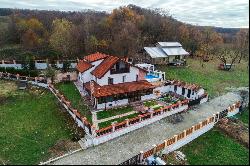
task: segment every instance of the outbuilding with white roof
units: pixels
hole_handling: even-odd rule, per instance
[[[189,54],[182,46],[179,42],[157,42],[156,45],[156,47],[144,47],[144,48],[146,55],[148,55],[151,60],[151,62],[149,63],[156,64],[185,64],[185,56],[189,55]]]

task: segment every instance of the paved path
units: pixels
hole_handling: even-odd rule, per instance
[[[239,95],[232,93],[228,93],[225,95],[221,96],[214,99],[209,102],[202,104],[198,106],[194,110],[184,113],[184,121],[177,124],[168,123],[166,119],[163,119],[150,125],[144,127],[110,141],[97,146],[76,153],[56,161],[52,164],[62,165],[60,164],[72,164],[93,165],[95,164],[102,165],[118,164],[132,157],[140,152],[141,150],[146,151],[152,148],[152,144],[158,144],[163,142],[163,140],[167,139],[198,123],[214,114],[214,113],[222,111],[232,104],[241,99]]]

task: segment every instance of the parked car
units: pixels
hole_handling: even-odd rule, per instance
[[[231,70],[229,69],[234,68],[235,65],[227,64],[219,64],[218,69],[223,70]]]

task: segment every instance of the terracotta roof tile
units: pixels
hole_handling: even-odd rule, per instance
[[[99,97],[112,96],[118,94],[122,94],[130,92],[134,92],[140,90],[144,90],[154,88],[155,86],[148,82],[149,81],[143,80],[141,81],[129,82],[117,84],[107,85],[101,86],[95,82],[94,83],[94,91],[93,96],[98,98]],[[85,88],[90,91],[90,82],[84,84]]]
[[[84,72],[91,68],[92,66],[94,66],[89,63],[83,60],[80,60],[77,65],[76,67],[79,72]]]
[[[116,64],[116,63],[119,59],[118,57],[112,56],[108,56],[105,60],[101,62],[101,64],[96,67],[91,73],[95,76],[100,79],[100,78],[104,76],[104,74],[106,74],[111,67]]]
[[[91,54],[84,57],[84,59],[88,61],[88,62],[92,62],[97,61],[103,59],[104,59],[110,55],[103,54],[98,52],[97,53]]]

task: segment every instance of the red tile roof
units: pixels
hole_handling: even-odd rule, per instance
[[[114,56],[109,56],[101,62],[100,65],[97,66],[91,73],[95,76],[100,79],[100,78],[104,76],[112,66],[116,64],[117,61],[119,61],[119,58]]]
[[[88,62],[92,62],[100,60],[105,58],[109,56],[109,55],[104,54],[97,52],[98,53],[91,54],[84,57],[84,59],[88,61]]]
[[[92,66],[94,66],[89,63],[83,60],[80,60],[77,65],[76,67],[79,72],[84,72],[91,68]]]
[[[130,92],[134,92],[140,90],[145,90],[150,89],[156,87],[147,81],[145,80],[143,80],[141,81],[129,82],[116,84],[108,85],[101,86],[95,82],[94,83],[94,91],[93,96],[98,98],[99,97],[112,96],[118,94],[122,94]],[[85,88],[90,91],[90,82],[84,84]]]

